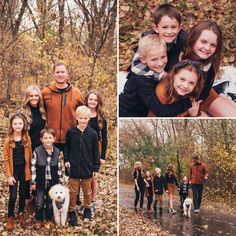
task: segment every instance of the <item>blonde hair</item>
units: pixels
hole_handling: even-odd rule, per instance
[[[93,89],[89,91],[85,96],[85,100],[87,107],[88,105],[88,99],[91,94],[93,94],[97,96],[97,105],[96,110],[97,114],[98,126],[100,130],[103,128],[103,121],[105,118],[105,113],[103,109],[103,100],[101,95],[97,90]]]
[[[46,120],[46,112],[44,108],[43,98],[42,95],[41,91],[37,85],[31,85],[26,89],[25,96],[23,103],[22,108],[20,112],[25,116],[27,123],[29,126],[32,122],[32,113],[30,109],[30,104],[29,102],[30,94],[35,91],[38,93],[39,99],[39,103],[38,101],[39,106],[39,110],[42,116],[42,119],[45,120]]]
[[[138,167],[142,167],[142,165],[141,161],[138,161],[134,163],[134,169],[137,169]]]
[[[76,112],[76,117],[77,119],[79,115],[85,115],[89,117],[90,119],[91,115],[91,112],[89,108],[86,106],[85,105],[77,107]]]
[[[155,34],[150,34],[148,35],[143,37],[139,40],[138,47],[140,51],[140,56],[145,56],[146,54],[154,49],[158,49],[157,50],[161,47],[164,47],[166,51],[167,49],[166,44],[164,40],[159,37],[159,35]]]

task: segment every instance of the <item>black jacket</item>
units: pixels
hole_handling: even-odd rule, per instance
[[[64,162],[69,162],[71,166],[70,169],[70,177],[76,179],[87,179],[91,177],[93,172],[98,172],[100,165],[100,158],[98,146],[98,138],[95,130],[88,126],[83,132],[76,127],[69,129],[68,130],[66,135],[65,156]]]
[[[179,185],[176,178],[173,174],[171,174],[169,175],[166,171],[165,178],[166,184],[175,184],[179,189]]]
[[[154,177],[153,183],[154,185],[154,193],[158,195],[162,195],[164,193],[164,189],[167,190],[166,182],[164,176],[161,175],[159,178],[156,174]],[[156,191],[157,190],[159,191]]]
[[[155,93],[155,88],[157,84],[157,81],[155,81],[153,76],[148,77],[141,75],[137,75],[131,72],[130,71],[129,77],[124,87],[124,92],[119,95],[119,117],[146,117],[149,110],[153,111],[154,115],[161,117],[176,116],[181,113],[185,111],[192,106],[190,99],[186,98],[178,102],[171,104],[162,104],[157,97]]]

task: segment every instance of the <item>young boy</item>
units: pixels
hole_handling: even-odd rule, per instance
[[[83,219],[91,219],[91,185],[92,177],[97,175],[100,165],[100,159],[98,145],[98,138],[96,133],[91,127],[87,126],[91,116],[90,109],[86,106],[79,106],[76,110],[76,118],[78,125],[68,130],[66,135],[65,158],[65,167],[70,168],[69,183],[70,195],[69,218],[70,218],[69,223],[73,226],[78,226],[76,214],[76,204],[79,186],[81,185],[84,197],[84,212]]]
[[[35,216],[36,220],[35,229],[40,230],[43,224],[44,212],[44,207],[46,204],[45,213],[45,219],[52,225],[53,212],[52,205],[52,201],[48,193],[52,186],[59,183],[62,184],[63,182],[60,163],[59,158],[60,154],[60,150],[53,145],[56,138],[54,130],[49,128],[46,128],[41,131],[40,135],[40,139],[42,143],[39,147],[35,148],[31,162],[31,169],[32,175],[31,186],[31,190],[36,190],[36,197],[37,201],[36,212]]]
[[[155,24],[152,30],[145,32],[139,42],[138,48],[131,67],[131,71],[127,77],[127,81],[124,88],[124,92],[119,95],[119,117],[143,117],[147,116],[149,110],[157,116],[176,116],[180,113],[185,111],[190,108],[192,104],[189,98],[186,98],[173,104],[163,105],[156,96],[154,91],[158,81],[168,72],[172,69],[173,66],[179,62],[179,57],[182,50],[187,35],[186,32],[181,29],[181,16],[177,9],[173,6],[168,4],[164,4],[157,9],[154,15]],[[165,46],[160,41],[166,42],[166,47],[167,52],[160,51],[158,48]],[[149,41],[156,36],[156,46],[153,42],[150,46]],[[146,47],[141,46],[144,44]],[[154,62],[156,66],[153,66]],[[167,56],[168,58],[168,64],[167,61]]]
[[[182,29],[181,21],[181,17],[180,13],[176,7],[170,4],[163,4],[155,10],[154,15],[154,23],[151,29],[143,33],[141,37],[146,36],[150,34],[158,34],[160,38],[166,42],[167,46],[167,52],[168,62],[165,68],[165,72],[170,72],[173,66],[179,62],[179,57],[181,52],[182,52],[187,35],[186,31]],[[144,65],[144,63],[140,60],[139,55],[140,57],[140,52],[139,48],[135,48],[136,53],[131,66],[131,71],[136,74],[141,75],[148,75],[153,74],[148,67]],[[157,75],[157,79],[161,80],[161,75]]]
[[[183,205],[184,201],[186,198],[187,196],[188,198],[188,191],[190,187],[190,183],[189,185],[187,176],[185,176],[183,177],[183,181],[180,185],[179,191],[180,199],[180,209],[183,210]]]
[[[163,73],[165,66],[167,62],[166,45],[164,41],[160,39],[158,35],[148,35],[140,39],[139,44],[140,56],[140,60],[148,66],[153,73],[153,75],[149,76],[131,74],[125,85],[124,89],[124,93],[120,94],[119,99],[119,115],[126,117],[143,117],[147,116],[148,110],[152,110],[153,105],[155,102],[155,89],[157,82],[154,78],[156,73],[157,74]]]
[[[162,214],[163,196],[164,190],[168,191],[167,190],[167,187],[164,176],[161,175],[161,170],[160,168],[156,168],[155,170],[155,174],[153,182],[154,188],[155,199],[154,204],[154,212],[157,212],[157,202],[159,201],[160,206],[159,211],[160,215]]]

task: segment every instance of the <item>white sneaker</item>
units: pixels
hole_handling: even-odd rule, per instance
[[[194,212],[196,214],[200,213],[199,212],[198,209],[195,209]]]
[[[91,211],[92,214],[94,215],[96,209],[95,204],[95,202],[92,202]]]
[[[174,214],[177,212],[173,209],[171,209],[171,213]]]

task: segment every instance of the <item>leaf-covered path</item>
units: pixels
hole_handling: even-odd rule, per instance
[[[144,212],[143,216],[148,219],[153,223],[160,225],[164,229],[162,230],[168,231],[172,234],[180,236],[187,236],[185,235],[191,236],[202,235],[206,236],[223,235],[236,235],[236,217],[232,216],[228,216],[227,213],[222,213],[217,211],[202,209],[200,215],[194,215],[193,211],[190,219],[182,216],[182,215],[178,210],[176,215],[171,215],[166,212],[167,206],[166,198],[164,201],[164,212],[162,216],[159,216],[159,214],[154,214],[148,215],[146,212],[146,200],[145,198],[144,207]],[[133,209],[134,199],[134,189],[129,187],[120,186],[119,191],[119,205],[127,209]],[[175,199],[174,204],[177,208],[179,202]],[[136,214],[133,210],[133,214],[136,215]]]

